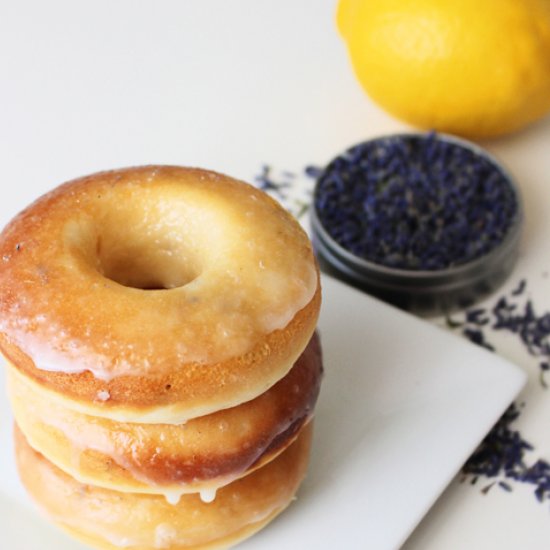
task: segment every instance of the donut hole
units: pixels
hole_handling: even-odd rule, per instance
[[[212,205],[210,200],[195,204],[194,197],[181,197],[181,189],[148,189],[130,187],[126,189],[128,196],[117,197],[116,201],[106,193],[95,200],[89,214],[68,221],[63,228],[64,247],[70,254],[71,262],[76,261],[84,270],[92,270],[104,277],[126,287],[144,290],[173,289],[187,285],[206,272],[227,249],[228,235],[228,224],[220,223],[219,209]]]
[[[99,238],[96,247],[98,263],[98,269],[103,276],[124,286],[144,290],[156,290],[177,288],[186,285],[195,279],[200,273],[200,267],[198,263],[180,243],[163,242],[155,238],[152,243],[147,241],[119,243],[110,242],[104,238]]]

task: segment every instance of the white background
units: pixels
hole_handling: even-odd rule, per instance
[[[356,83],[334,23],[334,0],[186,0],[2,1],[0,5],[0,221],[2,225],[39,194],[68,179],[99,170],[138,164],[165,163],[203,166],[251,181],[264,161],[282,169],[300,170],[307,164],[323,164],[347,146],[371,136],[407,129],[372,104]],[[406,550],[547,548],[550,540],[550,504],[538,505],[528,488],[518,488],[511,494],[495,491],[484,497],[477,489],[454,482],[406,546]],[[516,176],[524,196],[527,221],[520,262],[505,289],[510,289],[522,278],[528,278],[530,292],[539,310],[550,310],[550,246],[550,122],[549,118],[516,135],[484,143]],[[495,336],[499,352],[524,368],[531,378],[523,397],[527,404],[519,424],[525,437],[535,443],[537,456],[550,458],[550,439],[547,428],[550,415],[550,394],[537,383],[537,364],[508,337]]]

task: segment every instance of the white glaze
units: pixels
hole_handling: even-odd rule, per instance
[[[106,532],[101,534],[105,540],[112,545],[121,548],[129,548],[134,547],[139,545],[139,541],[124,535],[120,535]],[[67,523],[66,521],[63,523]]]
[[[154,542],[154,547],[158,549],[170,548],[177,539],[177,531],[174,527],[167,523],[163,523],[158,525],[155,529]]]
[[[199,492],[201,501],[205,503],[210,503],[214,501],[216,497],[217,491],[215,488],[210,488],[206,489],[203,489]]]
[[[169,505],[178,505],[181,499],[183,493],[181,491],[177,491],[173,490],[175,491],[163,491],[162,493]]]
[[[98,401],[104,402],[109,400],[110,398],[110,394],[108,390],[100,390],[99,392],[98,390],[96,397]]]
[[[10,366],[8,370],[9,391],[16,416],[31,445],[39,452],[47,453],[47,447],[41,447],[42,443],[33,439],[31,430],[27,432],[27,426],[33,425],[35,430],[42,430],[41,424],[59,430],[68,440],[70,454],[63,460],[49,456],[50,460],[81,483],[101,486],[121,492],[156,494],[164,497],[168,503],[175,506],[184,494],[197,494],[203,502],[210,503],[215,499],[217,490],[240,478],[244,471],[206,480],[194,479],[187,483],[163,486],[147,476],[140,467],[140,460],[138,446],[143,442],[148,443],[148,425],[133,426],[131,431],[125,431],[124,425],[117,429],[109,428],[102,420],[91,417],[79,418],[70,410],[55,402],[48,403],[44,396],[34,393],[33,385]],[[83,475],[81,468],[82,454],[88,450],[94,450],[110,458],[129,473],[141,486],[119,484],[115,481],[113,485],[108,481],[104,484],[94,476]],[[158,442],[154,452],[162,454],[162,442],[167,439],[165,432],[161,431],[156,434]],[[177,429],[178,444],[183,445],[186,437],[184,428]],[[218,429],[222,432],[229,430],[231,426],[223,420],[218,423]],[[263,447],[258,447],[257,452],[249,458],[253,464],[263,452]],[[244,432],[249,430],[246,420],[239,429]],[[25,407],[27,414],[19,415],[19,407]],[[174,445],[174,433],[169,437]],[[29,411],[34,411],[32,415],[28,415]]]
[[[89,371],[98,379],[108,381],[120,376],[162,374],[163,370],[192,363],[211,364],[244,354],[271,332],[284,328],[313,297],[317,287],[317,275],[307,237],[288,214],[248,186],[228,187],[210,183],[224,178],[218,175],[196,173],[193,177],[205,184],[174,185],[161,169],[151,168],[131,181],[122,179],[121,187],[111,187],[117,174],[110,175],[111,186],[101,188],[101,200],[92,200],[93,190],[81,188],[49,203],[47,212],[48,232],[38,222],[26,238],[21,254],[6,256],[6,276],[14,287],[13,302],[0,304],[0,331],[28,355],[39,369],[73,374]],[[135,250],[143,252],[144,261],[137,268],[154,270],[167,290],[161,292],[174,304],[156,315],[157,305],[134,288],[128,289],[110,272],[140,256]],[[141,313],[153,329],[150,337],[132,339],[134,319]],[[161,337],[163,327],[170,328],[178,325],[177,338],[166,341]],[[177,274],[181,266],[189,267],[191,279],[181,282]],[[120,227],[132,227],[122,244],[118,237]],[[116,313],[119,303],[131,304],[131,312]],[[78,323],[65,313],[72,310],[81,312]],[[107,334],[102,327],[112,322],[112,329]],[[133,270],[123,266],[123,278]],[[72,202],[82,204],[80,209],[71,208]],[[26,226],[16,230],[25,234]]]

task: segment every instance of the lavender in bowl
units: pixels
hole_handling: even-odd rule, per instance
[[[367,291],[401,307],[426,315],[438,314],[469,305],[491,292],[509,275],[517,258],[522,215],[520,195],[509,174],[486,152],[474,144],[449,136],[431,133],[397,135],[378,138],[356,145],[337,157],[322,171],[315,188],[312,218],[313,241],[321,263],[326,270]]]

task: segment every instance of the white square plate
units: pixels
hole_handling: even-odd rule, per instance
[[[515,366],[495,355],[330,278],[323,277],[324,301],[319,328],[324,352],[325,376],[316,416],[316,429],[310,471],[295,503],[266,529],[242,545],[243,549],[271,550],[313,548],[318,550],[359,549],[393,550],[400,546],[525,383],[525,374]],[[12,456],[6,398],[2,402],[0,434],[0,512],[4,519],[1,546],[15,550],[80,550],[84,548],[51,528],[32,511],[16,477]]]

